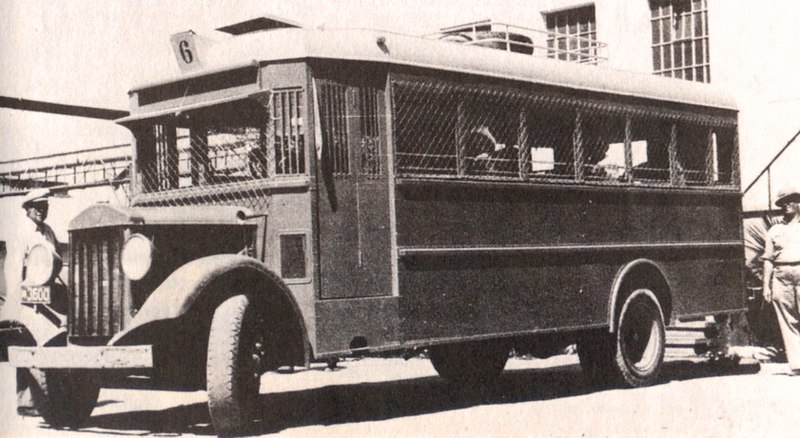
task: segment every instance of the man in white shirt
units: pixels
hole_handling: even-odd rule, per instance
[[[7,252],[5,262],[4,271],[6,282],[6,301],[0,313],[0,320],[29,321],[31,310],[21,304],[21,286],[25,276],[26,262],[31,249],[38,244],[43,244],[52,248],[53,253],[57,255],[58,242],[51,227],[44,222],[48,215],[49,205],[48,198],[50,194],[50,189],[36,189],[29,192],[22,201],[22,207],[25,211],[25,217],[7,243]],[[18,370],[17,377],[17,407],[20,414],[30,415],[36,412],[33,405],[28,387],[31,378],[27,370]],[[38,324],[24,324],[32,333],[37,342],[41,342],[59,332],[61,328],[55,325],[49,326],[47,322]]]
[[[780,190],[775,203],[784,210],[784,223],[775,225],[769,230],[762,259],[764,260],[764,273],[763,292],[765,301],[772,302],[775,308],[783,339],[790,372],[795,375],[800,375],[800,188],[790,184]]]
[[[23,200],[22,207],[25,211],[26,218],[7,243],[7,253],[5,263],[5,271],[7,298],[7,304],[12,305],[20,303],[20,287],[24,277],[26,259],[31,249],[38,244],[44,244],[50,246],[55,254],[58,243],[52,228],[44,222],[48,215],[49,205],[48,198],[50,194],[50,189],[36,189],[29,192]]]

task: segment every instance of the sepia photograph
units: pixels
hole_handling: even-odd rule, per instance
[[[72,438],[110,436],[265,437],[740,437],[792,435],[800,402],[800,167],[800,2],[785,0],[759,3],[742,0],[329,0],[1,0],[0,68],[0,437]]]

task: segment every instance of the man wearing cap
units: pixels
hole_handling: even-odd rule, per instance
[[[16,234],[9,240],[5,266],[5,272],[7,296],[7,302],[12,305],[20,303],[20,288],[23,278],[26,257],[31,249],[37,244],[46,244],[51,246],[55,253],[58,243],[52,228],[44,222],[47,218],[49,206],[48,199],[50,189],[36,189],[29,192],[23,200],[22,205],[27,219],[23,221]]]
[[[47,199],[50,194],[49,189],[36,189],[29,192],[23,200],[22,205],[26,217],[9,240],[8,244],[4,270],[6,282],[6,301],[3,313],[11,315],[21,312],[21,284],[24,279],[25,263],[30,250],[37,244],[45,244],[51,246],[55,254],[58,243],[52,228],[45,223],[48,214],[49,204]],[[30,393],[27,389],[28,382],[25,376],[27,372],[19,370],[17,374],[17,400],[18,412],[22,414],[36,414],[31,398]]]
[[[791,372],[796,375],[800,374],[800,192],[796,185],[789,185],[782,188],[778,193],[776,205],[782,208],[784,213],[784,222],[771,227],[766,240],[764,253],[762,257],[764,261],[764,275],[763,292],[765,301],[772,302],[775,308],[786,350],[787,361]]]

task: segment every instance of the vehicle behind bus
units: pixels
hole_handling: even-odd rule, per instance
[[[439,375],[457,384],[487,384],[501,373],[511,350],[546,358],[574,342],[588,379],[636,387],[655,383],[664,359],[665,326],[682,319],[739,312],[744,306],[736,108],[730,99],[701,85],[473,47],[371,31],[314,31],[285,26],[236,36],[217,53],[198,53],[190,34],[173,40],[181,64],[210,60],[223,66],[189,67],[183,76],[132,90],[132,115],[119,121],[135,135],[130,208],[98,204],[79,214],[70,224],[70,310],[66,344],[10,349],[14,365],[33,368],[42,388],[37,401],[45,420],[55,425],[77,426],[92,413],[101,376],[149,375],[157,383],[207,389],[211,419],[219,434],[240,433],[249,423],[258,400],[260,375],[280,367],[361,354],[426,350]]]

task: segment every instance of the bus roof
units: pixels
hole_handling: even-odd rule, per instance
[[[410,66],[561,87],[571,89],[672,102],[716,108],[736,110],[736,104],[732,97],[708,84],[662,77],[650,74],[628,72],[595,65],[587,65],[480,47],[441,41],[370,29],[330,29],[281,28],[273,30],[242,34],[215,42],[198,55],[202,60],[204,68],[197,72],[173,76],[165,80],[136,87],[132,92],[160,85],[252,64],[289,60],[320,59],[360,61]]]

